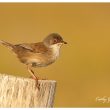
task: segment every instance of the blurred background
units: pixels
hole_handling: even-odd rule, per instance
[[[0,39],[7,41],[14,44],[25,43],[37,42],[42,41],[44,37],[53,32],[57,32],[63,36],[64,40],[68,42],[68,45],[64,45],[61,50],[61,54],[58,60],[53,64],[45,68],[39,68],[35,70],[41,78],[45,77],[51,80],[56,80],[58,84],[57,85],[56,94],[55,96],[54,107],[110,107],[110,49],[110,4],[102,3],[70,3],[21,3],[23,4],[17,3],[5,3],[7,4],[1,3],[0,6]],[[26,69],[25,65],[20,63],[18,59],[12,54],[10,50],[0,45],[0,73],[4,73],[9,74],[26,77],[30,76]],[[102,98],[106,97],[109,102],[106,101],[105,103],[95,100],[98,98]]]

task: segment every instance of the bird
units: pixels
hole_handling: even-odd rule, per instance
[[[63,44],[67,44],[67,42],[65,42],[60,34],[56,33],[52,33],[48,35],[40,42],[34,43],[26,43],[16,44],[12,44],[3,40],[0,40],[0,44],[1,44],[6,47],[12,50],[12,52],[14,52],[21,63],[25,64],[27,67],[28,72],[29,72],[33,79],[37,80],[37,84],[38,83],[39,77],[36,76],[34,70],[33,72],[33,68],[41,67],[45,67],[55,62],[59,56],[60,54],[60,50]]]

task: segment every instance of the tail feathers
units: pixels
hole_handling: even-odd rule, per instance
[[[1,44],[9,48],[10,49],[12,49],[14,45],[10,43],[6,42],[2,40],[0,40],[0,44]]]

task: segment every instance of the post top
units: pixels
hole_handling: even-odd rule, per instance
[[[0,80],[2,78],[6,79],[4,78],[9,78],[9,79],[13,78],[19,80],[29,81],[33,82],[34,80],[33,79],[24,77],[11,75],[3,73],[0,73]],[[56,83],[56,81],[54,80],[37,80],[40,82],[47,82]]]

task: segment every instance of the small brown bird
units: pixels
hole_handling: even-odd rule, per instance
[[[62,37],[58,34],[57,33],[53,33],[49,35],[41,42],[35,43],[26,43],[13,45],[13,44],[6,42],[2,40],[0,40],[0,43],[9,48],[16,54],[19,60],[23,63],[27,65],[27,68],[32,77],[36,80],[38,80],[38,76],[37,78],[36,75],[35,76],[33,69],[32,71],[32,67],[44,67],[49,65],[55,62],[58,57],[59,57],[60,49],[62,45],[63,44],[67,44],[67,42],[63,41]]]

